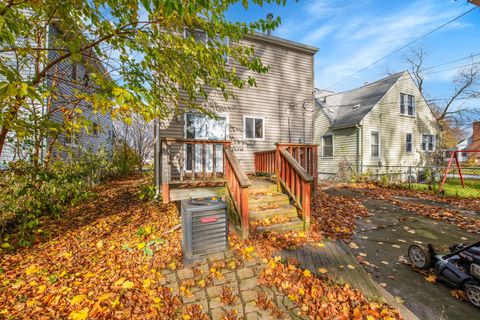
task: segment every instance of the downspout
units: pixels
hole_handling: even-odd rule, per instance
[[[358,177],[360,174],[360,132],[361,128],[358,124],[354,126],[357,128],[356,133],[356,171]]]
[[[154,138],[155,142],[154,155],[154,160],[155,182],[155,187],[156,193],[155,197],[158,197],[160,192],[160,170],[161,172],[160,164],[161,146],[160,142],[159,127],[159,120],[157,117],[154,121]]]

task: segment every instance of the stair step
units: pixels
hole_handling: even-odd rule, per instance
[[[276,192],[272,193],[249,194],[249,200],[248,198],[249,207],[266,206],[270,204],[274,204],[283,205],[290,204],[289,196],[282,193]]]
[[[296,219],[296,220],[289,222],[279,224],[275,224],[267,227],[259,226],[255,228],[255,232],[258,233],[272,232],[283,233],[290,231],[302,231],[304,227],[303,221],[299,219]]]
[[[293,206],[289,204],[280,205],[276,208],[262,209],[261,207],[257,207],[249,208],[249,220],[251,221],[262,220],[267,218],[271,218],[275,216],[284,216],[292,218],[296,218],[298,216],[297,209]]]

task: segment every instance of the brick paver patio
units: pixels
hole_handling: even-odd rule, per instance
[[[276,310],[282,314],[284,319],[307,319],[299,315],[299,311],[288,298],[273,288],[258,285],[258,279],[266,264],[259,259],[245,260],[236,259],[231,252],[211,254],[207,257],[205,262],[174,271],[170,270],[163,270],[163,285],[172,288],[174,293],[180,295],[185,307],[194,304],[201,306],[203,312],[208,313],[213,320],[222,319],[227,313],[232,311],[236,313],[238,319],[252,320],[261,319],[279,319],[278,313],[268,309],[263,309],[257,302],[259,294],[272,300],[276,306]],[[222,300],[222,295],[231,291],[231,301]],[[225,267],[217,267],[222,264]]]

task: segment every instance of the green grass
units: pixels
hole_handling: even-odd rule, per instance
[[[480,179],[465,179],[465,188],[462,188],[461,184],[460,179],[447,179],[444,188],[444,195],[447,197],[472,198],[480,198]],[[439,185],[432,186],[433,190],[429,190],[427,184],[420,184],[416,183],[412,185],[412,190],[425,191],[427,192],[438,193]]]

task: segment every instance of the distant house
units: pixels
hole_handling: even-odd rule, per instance
[[[50,114],[48,114],[46,98],[43,105],[37,105],[38,113],[49,116],[53,122],[63,123],[64,112],[60,111],[60,107],[81,109],[82,113],[92,124],[92,128],[89,132],[82,130],[78,133],[63,133],[57,138],[59,145],[64,147],[56,150],[56,155],[65,157],[67,153],[79,154],[82,150],[90,150],[95,152],[102,146],[108,150],[112,149],[114,135],[112,117],[108,114],[94,114],[90,104],[84,100],[76,98],[76,93],[93,93],[97,88],[88,77],[93,67],[106,76],[106,71],[92,50],[83,54],[82,62],[78,63],[66,59],[48,72],[44,85],[50,87],[56,98],[51,102]],[[17,138],[14,133],[10,132],[0,158],[0,168],[4,168],[12,161],[29,159],[28,144]],[[54,61],[62,50],[58,43],[63,35],[55,23],[47,25],[48,33],[47,47],[51,48],[48,52],[48,59]],[[17,61],[13,52],[2,52],[0,57],[10,65],[18,67]],[[28,80],[34,73],[34,69],[33,65],[19,67],[24,79]],[[20,39],[17,43],[23,43],[26,39]],[[46,141],[45,149],[50,141]],[[40,156],[44,156],[44,151]]]
[[[320,145],[318,164],[318,170],[320,178],[326,178],[337,174],[343,170],[352,173],[386,173],[400,167],[428,165],[433,159],[433,154],[436,149],[440,128],[431,110],[416,86],[410,74],[406,71],[382,79],[355,89],[339,93],[327,93],[318,91],[316,97],[316,109],[314,119],[314,142]]]
[[[476,121],[472,123],[472,135],[462,141],[456,146],[456,150],[480,150],[480,121]],[[462,152],[458,154],[458,160],[461,162],[466,162],[473,158],[474,163],[480,163],[480,153],[470,153]]]

